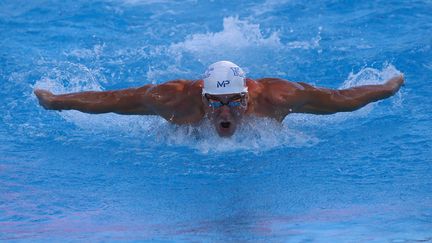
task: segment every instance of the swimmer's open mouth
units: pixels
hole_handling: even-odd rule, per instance
[[[221,122],[220,125],[222,128],[229,128],[231,124],[230,122]]]

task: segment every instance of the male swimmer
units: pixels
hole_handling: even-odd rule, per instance
[[[233,135],[242,118],[246,116],[269,117],[281,122],[289,113],[332,114],[338,112],[354,111],[368,104],[391,96],[396,93],[404,82],[403,75],[397,76],[387,81],[383,84],[373,85],[367,85],[340,90],[336,90],[315,87],[301,82],[292,82],[277,78],[264,78],[255,80],[245,77],[244,71],[234,63],[227,61],[221,61],[211,64],[206,71],[202,80],[175,80],[157,85],[148,84],[142,87],[111,91],[93,91],[56,95],[46,90],[38,89],[34,91],[40,103],[45,109],[54,110],[78,110],[82,112],[96,114],[112,112],[119,114],[132,115],[157,115],[175,124],[197,124],[203,119],[209,119],[220,136],[227,137]]]

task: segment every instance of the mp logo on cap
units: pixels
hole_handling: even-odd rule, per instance
[[[217,81],[217,88],[223,87],[227,87],[225,86],[230,84],[230,81],[229,80],[225,80],[221,82]]]
[[[227,61],[220,61],[214,63],[210,65],[206,71],[203,76],[203,84],[202,93],[205,94],[216,94],[214,95],[229,94],[247,92],[247,88],[245,80],[245,72],[237,65],[231,62]]]

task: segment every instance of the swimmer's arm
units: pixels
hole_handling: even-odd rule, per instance
[[[146,103],[147,91],[154,85],[147,85],[139,88],[134,88],[112,91],[92,91],[55,95],[48,91],[47,90],[37,89],[34,92],[38,99],[41,106],[49,110],[76,110],[87,113],[96,114],[112,112],[120,114],[137,115],[151,115],[155,113],[153,111]]]
[[[367,85],[341,90],[335,90],[323,88],[317,88],[304,83],[298,83],[305,88],[301,92],[306,98],[303,104],[293,111],[299,113],[326,114],[332,114],[338,112],[347,112],[356,110],[372,102],[387,98],[395,94],[404,83],[404,78],[402,74],[389,80],[386,83],[378,85]]]
[[[195,82],[188,80],[173,80],[157,85],[148,85],[138,88],[132,88],[114,91],[106,91],[96,92],[94,91],[55,95],[48,91],[39,89],[34,91],[40,103],[45,109],[54,110],[76,110],[87,113],[96,114],[112,112],[117,114],[136,115],[158,115],[170,121],[175,122],[181,120],[185,122],[189,121],[187,117],[193,112],[200,113],[201,110],[199,105],[201,100],[201,96],[196,94],[200,89],[199,82]]]

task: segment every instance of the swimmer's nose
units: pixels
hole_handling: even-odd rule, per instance
[[[224,105],[224,107],[223,105],[220,109],[220,115],[224,117],[229,116],[231,115],[230,110],[230,108],[229,107]]]

